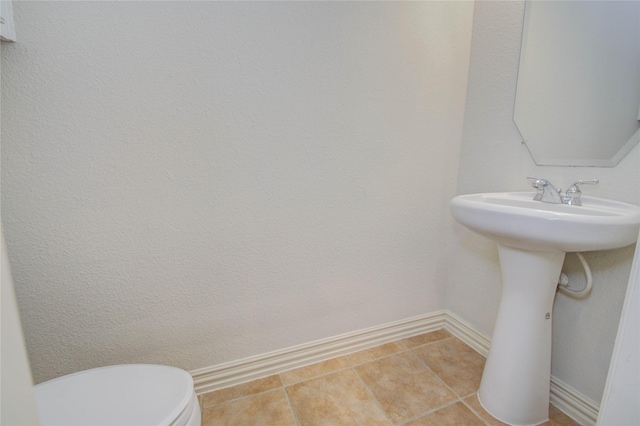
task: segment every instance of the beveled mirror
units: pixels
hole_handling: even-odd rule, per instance
[[[514,120],[536,164],[570,166],[614,166],[640,141],[640,1],[544,1],[528,0],[525,5],[523,36],[514,113]]]

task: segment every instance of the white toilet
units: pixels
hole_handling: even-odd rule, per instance
[[[200,406],[194,390],[193,379],[186,371],[177,368],[157,365],[132,364],[110,366],[83,371],[54,379],[34,386],[34,392],[40,420],[42,425],[91,426],[140,426],[144,425],[163,426],[201,426]]]

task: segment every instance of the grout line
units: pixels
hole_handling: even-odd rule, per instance
[[[461,401],[457,399],[442,405],[423,412],[403,422],[398,424],[397,426],[401,426],[433,413],[440,410],[457,403]]]
[[[411,350],[411,355],[420,363],[432,374],[448,389],[459,399],[461,398],[460,395],[456,392],[435,372],[416,354]]]
[[[285,388],[291,386],[299,384],[307,381],[314,380],[320,378],[325,377],[334,373],[346,370],[352,366],[347,365],[347,366],[339,368],[338,369],[327,372],[314,376],[310,377],[290,383],[285,383],[284,386]],[[312,365],[314,364],[309,364]],[[284,379],[283,382],[284,384]]]
[[[286,386],[283,386],[284,391],[294,420],[295,425],[298,426],[300,425],[298,417],[294,407],[292,403]],[[279,375],[281,380],[284,385],[284,380],[280,374]]]
[[[203,425],[204,423],[204,412],[203,405],[204,399],[202,395],[197,395],[199,407],[200,409],[200,424]]]
[[[366,349],[362,351],[357,351],[343,356],[349,365],[348,367],[338,369],[316,376],[311,377],[295,382],[289,384],[285,384],[285,392],[287,387],[308,381],[324,377],[337,372],[343,371],[349,368],[354,372],[370,396],[392,425],[400,424],[404,424],[407,422],[398,423],[394,423],[382,406],[371,390],[364,381],[355,368],[369,363],[401,354],[411,352],[411,356],[416,357],[402,340],[404,339],[399,339],[389,343],[398,342],[405,348],[396,352],[377,357],[358,363],[351,363],[347,357],[352,354],[369,350],[374,348]],[[448,404],[446,404],[440,407],[435,408],[427,412],[421,413],[417,418],[457,402],[459,398]],[[454,337],[453,335],[445,338],[414,347],[419,348]],[[442,381],[439,377],[429,369],[428,370],[441,381]],[[458,395],[447,386],[457,398]],[[419,359],[417,360],[424,365]],[[377,346],[383,346],[385,344]]]
[[[474,395],[474,393],[465,396],[461,396],[452,388],[435,372],[416,354],[411,350],[413,356],[417,358],[419,362],[423,365],[441,382],[455,395],[457,396],[456,402],[459,401],[469,408],[472,413],[482,422],[486,425],[489,424],[485,420],[478,415],[473,409],[464,402],[464,399]],[[456,336],[451,336],[454,337]]]
[[[376,361],[391,357],[409,351],[408,349],[404,349],[406,350],[401,350],[397,352],[385,355],[362,362],[358,363],[350,364],[350,367],[357,367]]]
[[[427,346],[428,346],[451,339],[456,338],[456,336],[452,335],[451,336],[436,340],[422,344],[417,346],[409,347],[407,345],[408,350],[411,350],[423,348]],[[463,343],[467,346],[468,346],[466,343],[462,342]]]
[[[400,351],[380,357],[358,364],[352,366],[352,368],[361,381],[367,389],[378,405],[383,411],[389,420],[391,420],[388,415],[371,390],[358,373],[355,367],[370,363],[371,362],[387,358],[409,352],[409,355],[418,361],[421,365],[447,388],[450,390],[455,397],[455,399],[440,406],[435,407],[421,413],[407,420],[398,423],[390,422],[397,426],[404,425],[412,421],[454,404],[458,402],[462,402],[462,397],[456,392],[441,378],[422,361],[411,349],[417,348],[421,348],[434,343],[443,341],[453,337],[452,336],[444,339],[441,339],[421,345],[415,347],[410,349]],[[485,422],[481,418],[480,421]],[[473,414],[477,416],[472,410]]]
[[[354,367],[351,367],[351,369],[362,384],[367,392],[388,420],[391,425],[396,425],[389,416],[385,409],[382,406],[372,391],[367,385],[362,378],[355,369]]]
[[[310,377],[290,383],[286,383],[283,377],[281,377],[285,387],[293,385],[317,378],[326,376],[335,372],[341,371],[351,367],[355,367],[359,366],[375,361],[393,356],[410,350],[403,344],[406,349],[400,350],[396,352],[384,355],[361,362],[357,363],[353,363],[348,360],[349,355],[355,354],[361,352],[367,351],[384,345],[384,344],[378,346],[360,351],[357,351],[324,361],[319,362],[324,362],[328,361],[342,357],[348,365],[344,367],[328,372],[315,376]],[[314,363],[304,366],[295,368],[295,369],[284,371],[280,375],[289,371],[292,371],[298,368],[303,368],[319,363]],[[385,343],[385,344],[397,342],[401,342],[401,340]]]
[[[465,398],[461,401],[472,413],[482,421],[485,425],[490,426],[489,422],[480,416],[480,415],[471,405],[464,401],[467,399],[473,396],[473,393],[472,395]]]
[[[243,400],[259,395],[266,394],[266,393],[281,389],[285,390],[283,385],[282,387],[277,387],[258,392],[247,395],[245,395],[235,398],[216,404],[209,406],[205,408],[201,407],[201,412],[207,411],[214,408],[218,408],[218,407]]]

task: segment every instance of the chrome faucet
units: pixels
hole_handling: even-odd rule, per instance
[[[581,192],[579,188],[580,185],[589,184],[595,185],[599,183],[599,179],[587,180],[580,180],[573,183],[567,190],[564,196],[560,195],[562,194],[561,189],[556,189],[547,179],[532,177],[531,176],[526,178],[532,181],[532,186],[537,189],[537,193],[534,197],[534,200],[539,201],[558,204],[565,204],[578,206],[582,206],[581,197]]]

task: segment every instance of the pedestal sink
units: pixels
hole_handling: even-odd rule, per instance
[[[547,203],[533,200],[535,193],[513,192],[460,195],[451,200],[452,215],[460,223],[471,230],[497,242],[502,276],[502,295],[489,353],[478,394],[479,401],[489,413],[503,422],[514,425],[534,425],[547,421],[550,386],[552,308],[558,281],[566,252],[594,251],[619,248],[635,243],[640,226],[640,209],[634,205],[591,197],[582,197],[582,206]]]

